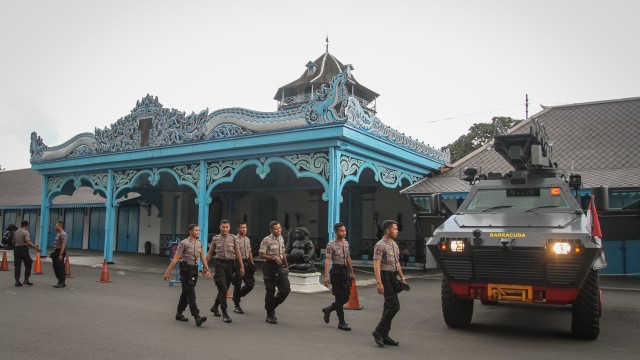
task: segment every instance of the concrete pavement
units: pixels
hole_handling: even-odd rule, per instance
[[[202,328],[197,328],[191,319],[187,324],[173,320],[181,287],[168,287],[159,273],[145,273],[128,270],[111,270],[112,284],[97,283],[101,269],[89,266],[76,266],[66,289],[52,289],[55,278],[49,266],[44,266],[45,274],[31,277],[35,286],[14,288],[12,272],[0,272],[0,357],[4,359],[175,359],[209,357],[224,359],[275,359],[282,360],[307,358],[320,359],[495,359],[554,359],[577,358],[584,360],[609,358],[636,359],[640,351],[637,333],[640,322],[639,291],[603,290],[604,312],[601,321],[601,336],[595,341],[575,340],[570,333],[571,307],[508,303],[495,306],[483,306],[476,302],[472,326],[459,330],[447,328],[442,319],[439,277],[414,274],[411,291],[400,293],[401,309],[393,324],[391,335],[401,341],[400,347],[377,348],[370,335],[380,316],[383,300],[373,286],[359,287],[360,302],[364,310],[346,312],[346,318],[354,330],[347,333],[337,329],[335,314],[328,325],[323,323],[320,309],[333,301],[330,294],[291,294],[284,304],[276,310],[279,323],[273,326],[265,322],[264,285],[258,280],[254,290],[242,303],[246,315],[231,314],[233,324],[225,324],[208,312],[216,292],[213,281],[200,278],[196,291],[200,310],[210,318]],[[127,266],[116,257],[116,266]]]

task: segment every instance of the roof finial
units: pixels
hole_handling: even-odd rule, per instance
[[[326,51],[328,54],[329,42],[328,33],[327,31],[326,42]]]

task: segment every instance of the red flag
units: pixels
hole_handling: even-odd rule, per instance
[[[594,201],[594,197],[592,194],[589,206],[589,212],[591,231],[592,236],[596,236],[602,239],[602,233],[597,212]]]

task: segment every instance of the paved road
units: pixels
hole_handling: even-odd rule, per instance
[[[402,342],[399,348],[376,348],[370,333],[380,317],[382,299],[371,286],[358,288],[364,311],[347,311],[347,320],[355,330],[349,333],[337,330],[335,316],[329,326],[323,323],[320,308],[331,301],[330,293],[309,295],[292,294],[277,312],[279,325],[266,324],[263,306],[264,287],[260,283],[244,302],[245,315],[231,314],[234,323],[226,324],[207,313],[215,293],[212,280],[200,279],[197,289],[199,306],[209,318],[202,328],[196,328],[192,318],[187,324],[173,320],[180,286],[169,287],[161,279],[161,275],[117,270],[110,273],[113,283],[105,284],[98,283],[100,268],[75,266],[67,289],[52,289],[54,279],[49,263],[44,268],[45,274],[31,276],[35,286],[14,288],[12,272],[0,272],[0,359],[173,359],[205,357],[224,359],[332,359],[343,356],[349,359],[564,359],[569,358],[592,359],[640,359],[640,337],[637,329],[640,325],[640,291],[604,290],[605,307],[601,325],[601,335],[595,342],[572,339],[570,331],[571,308],[510,304],[495,306],[482,306],[477,302],[472,326],[464,330],[451,330],[443,324],[439,297],[441,283],[433,278],[412,279],[412,291],[401,294],[402,309],[395,320],[391,335]]]

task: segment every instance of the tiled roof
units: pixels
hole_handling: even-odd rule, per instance
[[[42,175],[35,171],[30,169],[20,169],[22,170],[6,171],[0,172],[0,207],[4,208],[19,207],[39,207],[41,203]],[[81,187],[71,196],[61,195],[54,198],[53,205],[68,205],[105,204],[105,199],[98,195],[94,195],[92,189],[85,187]]]
[[[546,130],[553,145],[553,161],[558,163],[558,167],[567,171],[581,174],[584,187],[589,188],[596,186],[621,187],[640,187],[640,97],[615,100],[548,107],[543,106],[543,110],[532,116],[545,125]],[[495,172],[505,173],[514,169],[495,151],[489,150],[484,146],[455,163],[448,171],[423,180],[403,190],[403,194],[445,192],[460,192],[459,188],[453,180],[446,181],[443,179],[459,179],[460,170],[469,167],[480,168],[482,173]],[[510,133],[529,133],[528,120],[511,129]]]
[[[279,88],[274,96],[274,100],[279,100],[283,97],[291,96],[302,93],[307,85],[312,84],[317,85],[315,90],[320,90],[321,84],[329,84],[334,76],[343,70],[344,64],[327,51],[313,62],[317,67],[317,71],[310,74],[306,71],[298,79]],[[354,95],[368,101],[372,101],[380,95],[367,88],[358,82],[350,72],[349,77],[349,82],[354,85]]]
[[[435,176],[431,178],[427,178],[401,191],[402,194],[421,193],[433,193],[456,192],[468,192],[470,187],[469,183],[462,181],[458,177],[444,176]]]

